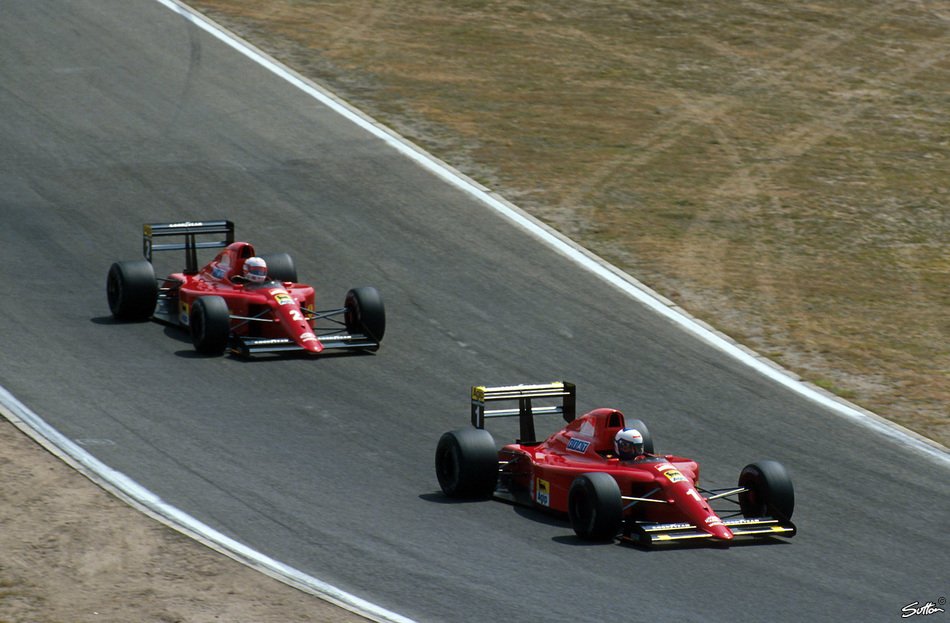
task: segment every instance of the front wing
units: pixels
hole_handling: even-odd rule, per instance
[[[632,522],[625,526],[621,538],[622,542],[646,546],[691,541],[714,538],[710,534],[689,523],[656,523]],[[736,539],[763,538],[778,536],[789,538],[795,535],[797,530],[792,521],[784,521],[773,518],[766,517],[762,518],[737,518],[723,519],[723,524],[731,530]]]
[[[233,353],[242,357],[247,357],[253,354],[300,351],[307,352],[293,340],[289,338],[261,338],[232,335],[229,350]],[[362,334],[335,334],[331,335],[317,336],[324,349],[353,349],[378,350],[380,343],[367,336]]]

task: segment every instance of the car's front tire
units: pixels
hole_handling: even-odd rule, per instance
[[[385,310],[381,296],[377,289],[371,286],[352,288],[347,294],[345,300],[345,322],[347,329],[350,333],[363,333],[377,342],[381,342],[386,328],[386,321]]]
[[[230,332],[230,315],[225,298],[218,296],[204,296],[195,300],[191,307],[189,322],[192,340],[195,350],[203,354],[218,355],[224,351],[228,343]]]
[[[148,319],[154,312],[158,298],[159,290],[152,265],[146,259],[113,263],[107,275],[107,297],[111,313],[117,320],[136,321]]]
[[[779,519],[790,520],[794,510],[795,498],[792,482],[783,464],[773,460],[763,460],[746,466],[740,473],[737,486],[747,489],[745,493],[740,493],[738,497],[741,511],[744,517],[773,517]]]
[[[615,479],[607,473],[599,472],[590,472],[582,475],[574,479],[568,493],[568,513],[571,525],[578,537],[591,541],[606,541],[616,536],[622,527],[623,517],[623,509],[620,489]]]

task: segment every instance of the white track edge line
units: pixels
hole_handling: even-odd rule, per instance
[[[694,318],[677,306],[635,279],[522,210],[377,122],[329,91],[297,73],[267,54],[178,0],[155,0],[175,11],[210,34],[303,91],[361,128],[369,132],[450,184],[473,196],[594,275],[675,323],[685,330],[783,386],[837,413],[876,431],[890,435],[898,434],[911,449],[950,465],[950,451],[938,443],[808,383]]]
[[[710,329],[636,280],[477,183],[418,148],[316,84],[304,78],[177,0],[155,0],[316,99],[326,106],[396,149],[445,181],[473,196],[590,272],[710,344],[776,382],[850,419],[879,432],[900,435],[910,448],[945,465],[950,465],[950,455],[944,447],[899,425],[811,386]],[[104,464],[53,428],[0,385],[0,411],[16,426],[47,449],[107,490],[162,523],[199,541],[217,551],[299,589],[316,595],[356,614],[384,623],[413,623],[410,619],[384,609],[266,556],[202,523],[166,502],[128,477]]]
[[[879,432],[900,434],[911,449],[950,466],[950,456],[944,447],[907,429],[800,381],[792,375],[703,325],[644,285],[464,175],[392,132],[321,87],[301,76],[177,0],[155,0],[223,42],[276,74],[336,112],[393,147],[445,181],[473,196],[590,272],[700,338],[782,385],[844,416]],[[382,608],[264,555],[206,525],[163,500],[128,477],[104,464],[53,428],[0,385],[0,411],[10,422],[45,448],[101,486],[147,515],[217,551],[289,585],[322,598],[351,612],[382,623],[414,623],[410,619]]]
[[[16,398],[4,387],[0,386],[0,415],[52,453],[101,487],[152,518],[241,563],[295,588],[314,595],[365,618],[382,623],[413,623],[413,620],[387,610],[264,555],[216,530],[168,503],[124,474],[103,463],[50,425]]]

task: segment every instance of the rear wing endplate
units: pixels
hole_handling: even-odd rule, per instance
[[[537,443],[533,417],[537,415],[561,415],[566,423],[570,423],[576,418],[576,388],[573,383],[563,382],[554,382],[546,384],[520,385],[496,387],[474,386],[471,393],[471,415],[472,425],[480,429],[484,428],[485,420],[490,418],[518,416],[520,421],[520,444]],[[518,408],[486,409],[486,403],[495,401],[518,401]],[[534,406],[533,401],[538,399],[560,399],[558,404],[542,406]]]
[[[197,254],[197,249],[223,248],[234,242],[234,223],[228,220],[213,220],[196,222],[190,221],[171,223],[152,223],[143,225],[143,253],[146,259],[151,263],[153,251],[165,251],[184,250],[186,254],[186,261],[185,274],[194,274],[198,273]],[[156,243],[153,239],[161,237],[184,237],[184,242]],[[198,240],[199,236],[203,237],[214,236],[215,240]],[[217,239],[224,235],[224,240]]]

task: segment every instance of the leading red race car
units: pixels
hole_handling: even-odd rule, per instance
[[[573,384],[561,382],[546,384],[472,388],[471,426],[445,433],[438,442],[435,463],[440,488],[449,497],[494,498],[567,515],[576,534],[584,540],[608,540],[619,536],[622,541],[646,546],[703,539],[725,542],[738,538],[792,537],[797,531],[791,520],[794,507],[794,489],[784,467],[776,461],[758,461],[741,470],[736,487],[710,490],[699,487],[699,463],[685,457],[654,454],[653,439],[643,421],[626,417],[617,409],[600,408],[575,418],[576,390]],[[521,439],[498,450],[490,433],[484,429],[486,418],[519,417]],[[621,459],[614,445],[618,431],[634,429],[642,436],[643,453]],[[560,414],[568,425],[541,441],[535,438],[535,415]],[[518,408],[486,410],[487,401],[517,401]],[[713,510],[713,503],[731,503],[728,509]],[[544,400],[561,404],[538,406],[534,402]],[[630,431],[620,437],[637,436]]]
[[[107,274],[107,295],[111,313],[118,320],[143,320],[151,318],[189,330],[196,350],[206,354],[220,354],[227,349],[241,356],[265,352],[303,351],[314,355],[333,348],[377,350],[385,332],[385,311],[379,292],[373,287],[354,288],[347,292],[343,308],[316,311],[314,287],[297,282],[295,263],[287,253],[258,255],[251,243],[234,241],[234,223],[226,220],[145,224],[143,228],[143,250],[145,259],[113,263]],[[184,250],[187,264],[182,271],[157,280],[152,262],[154,252]],[[223,248],[210,263],[199,268],[196,250]],[[259,283],[246,278],[245,263],[251,258],[262,258],[250,262],[259,264]],[[155,243],[156,238],[180,238],[177,242]]]

